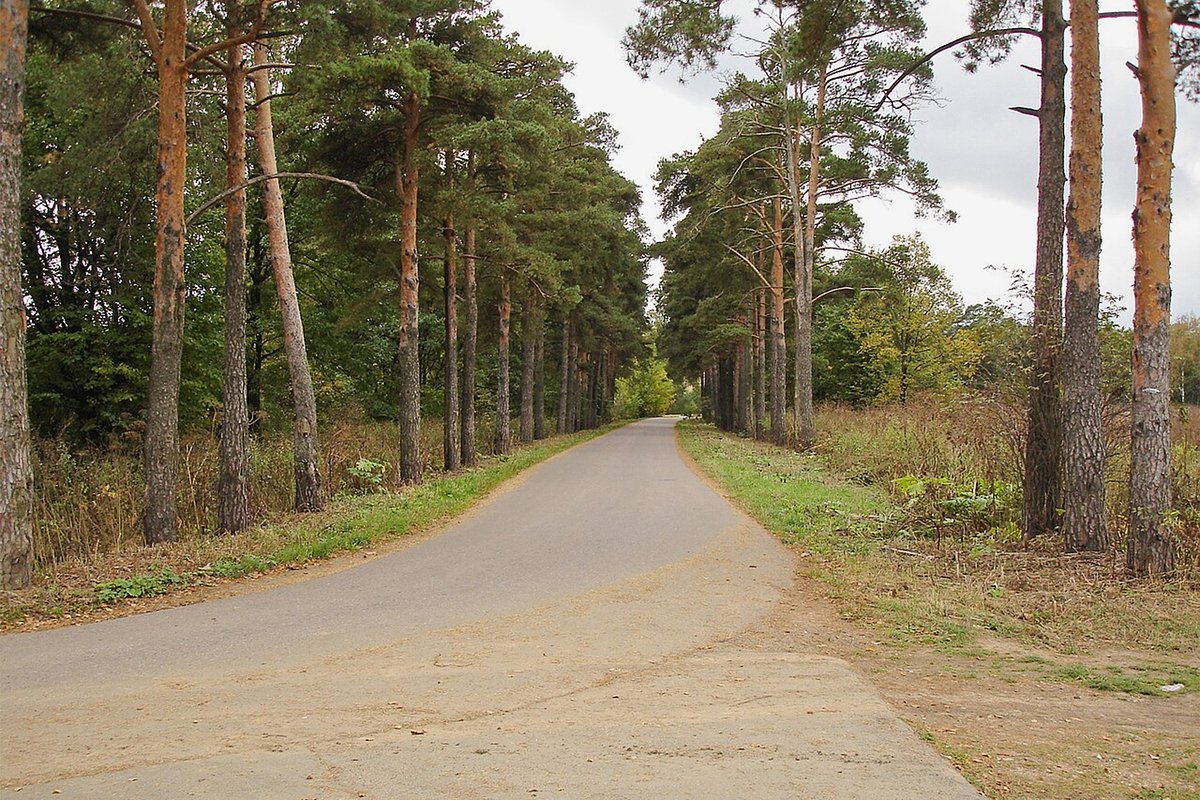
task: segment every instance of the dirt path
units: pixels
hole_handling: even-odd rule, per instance
[[[889,710],[874,689],[842,661],[768,635],[780,603],[790,590],[794,566],[788,552],[708,489],[678,460],[669,423],[653,421],[623,429],[548,462],[512,491],[425,543],[322,578],[254,595],[93,625],[0,638],[0,793],[55,797],[464,798],[535,797],[975,798],[977,793]]]

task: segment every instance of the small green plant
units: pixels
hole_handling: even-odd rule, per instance
[[[136,598],[153,596],[165,593],[172,587],[187,584],[187,579],[167,567],[163,567],[154,572],[129,578],[117,579],[95,585],[96,599],[103,604],[109,604],[127,598]]]
[[[202,569],[203,572],[222,578],[235,578],[250,574],[266,571],[276,563],[274,560],[253,554],[247,554],[238,559],[226,558],[219,559]]]
[[[347,472],[354,480],[357,488],[360,493],[379,491],[382,487],[387,464],[366,458],[359,458],[357,462],[347,468]]]

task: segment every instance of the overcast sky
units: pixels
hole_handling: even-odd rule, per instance
[[[915,218],[910,205],[899,196],[861,204],[867,245],[885,246],[894,235],[921,231],[931,247],[934,260],[950,274],[968,304],[1004,296],[1010,279],[988,265],[1032,270],[1035,242],[1037,120],[1008,110],[1009,106],[1038,106],[1037,77],[1019,66],[1038,62],[1036,41],[1027,36],[1006,62],[967,75],[948,52],[934,63],[935,81],[944,102],[917,112],[912,149],[915,156],[927,162],[948,207],[958,213],[957,223]],[[642,187],[645,218],[657,237],[668,228],[659,218],[652,177],[659,159],[694,147],[718,129],[718,111],[711,99],[720,85],[718,76],[695,76],[681,83],[677,71],[642,81],[626,66],[620,42],[626,27],[635,22],[639,0],[492,0],[492,7],[503,15],[505,26],[530,46],[551,51],[576,64],[567,82],[584,114],[606,111],[621,137],[615,166]],[[1141,118],[1137,85],[1124,62],[1136,60],[1136,31],[1132,19],[1102,22],[1105,137],[1103,291],[1123,297],[1122,321],[1128,323],[1131,309],[1132,256],[1130,215],[1135,193],[1133,133]],[[1181,99],[1176,147],[1172,249],[1173,316],[1200,313],[1200,108]],[[929,0],[926,14],[929,48],[966,33],[966,0]],[[1133,2],[1102,0],[1102,10],[1128,10]],[[730,3],[730,8],[746,8],[748,0]]]

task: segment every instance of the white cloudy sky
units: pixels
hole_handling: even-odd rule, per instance
[[[1037,78],[1019,65],[1038,63],[1036,41],[1021,43],[1009,60],[968,76],[947,52],[935,64],[936,83],[945,102],[919,112],[912,147],[915,155],[928,163],[948,206],[959,214],[955,224],[914,217],[908,204],[898,197],[862,205],[868,245],[885,245],[894,234],[922,231],[937,262],[951,274],[957,288],[969,303],[1003,296],[1009,279],[988,264],[1031,270],[1034,251],[1037,128],[1035,119],[1007,110],[1011,106],[1038,106]],[[720,84],[715,76],[699,76],[681,83],[676,72],[641,81],[626,65],[620,43],[625,28],[636,20],[637,0],[492,0],[492,7],[503,15],[506,27],[531,46],[554,52],[576,64],[567,81],[584,113],[607,111],[621,138],[615,165],[642,187],[646,218],[656,236],[667,230],[658,217],[651,177],[660,158],[695,147],[718,129],[718,114],[711,98]],[[1129,298],[1132,278],[1131,213],[1135,187],[1133,136],[1141,114],[1137,86],[1124,62],[1136,60],[1136,36],[1133,20],[1112,20],[1102,23],[1105,138],[1103,291]],[[1175,315],[1200,312],[1200,108],[1180,99],[1176,158],[1172,272]],[[965,33],[966,0],[929,0],[927,45],[935,46]],[[1102,0],[1103,10],[1127,10],[1131,0]],[[1121,316],[1127,323],[1131,308]]]

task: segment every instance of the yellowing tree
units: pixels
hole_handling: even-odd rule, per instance
[[[881,280],[879,291],[863,292],[848,312],[847,326],[858,339],[861,352],[868,357],[871,367],[882,380],[881,398],[904,403],[915,391],[938,390],[960,386],[972,377],[982,357],[982,349],[977,336],[958,325],[964,316],[961,298],[954,292],[945,273],[931,261],[929,249],[919,236],[894,238],[892,245],[881,253],[857,257],[875,260]]]

